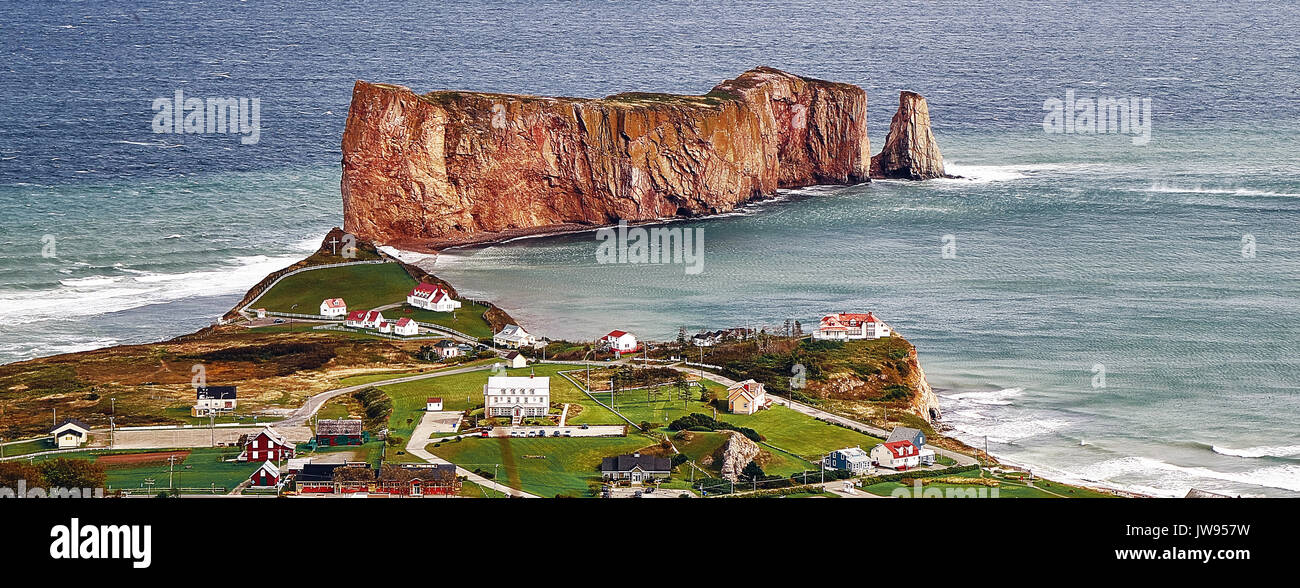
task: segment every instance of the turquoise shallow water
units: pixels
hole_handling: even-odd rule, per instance
[[[181,335],[211,322],[262,276],[301,257],[340,218],[338,145],[355,79],[406,84],[417,90],[454,89],[592,97],[627,91],[698,93],[757,64],[863,86],[869,93],[869,126],[878,149],[900,88],[927,95],[951,170],[976,180],[805,189],[730,216],[682,223],[705,231],[705,271],[687,276],[680,267],[596,266],[591,234],[527,240],[442,256],[442,273],[464,289],[496,300],[547,335],[589,337],[619,326],[657,337],[688,327],[810,321],[828,310],[871,308],[913,339],[957,433],[1005,457],[1057,475],[1172,495],[1194,486],[1236,493],[1294,495],[1300,491],[1300,440],[1295,432],[1298,250],[1300,51],[1293,39],[1300,17],[1291,5],[1228,1],[1184,2],[1177,10],[1133,1],[1059,3],[1049,10],[1025,0],[961,8],[939,3],[792,2],[643,4],[595,2],[369,3],[365,6],[301,2],[215,4],[160,0],[118,5],[37,2],[10,7],[1,18],[0,115],[0,362]],[[1121,136],[1044,135],[1041,104],[1067,93],[1152,99],[1152,143],[1140,148]],[[188,96],[260,98],[262,139],[250,147],[227,135],[155,135],[150,102],[179,90]],[[44,236],[55,236],[58,258],[41,257]],[[940,257],[943,236],[955,237],[956,258]],[[1240,256],[1244,235],[1255,238],[1256,257]],[[1091,387],[1097,363],[1106,369],[1106,388]]]

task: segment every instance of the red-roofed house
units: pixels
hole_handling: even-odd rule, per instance
[[[376,310],[372,310],[367,312],[361,326],[365,328],[379,329],[382,323],[386,322],[381,312]]]
[[[731,385],[728,389],[728,408],[731,413],[750,415],[770,405],[771,401],[766,395],[763,384],[751,379]]]
[[[346,304],[342,298],[333,298],[323,300],[320,306],[320,316],[333,317],[343,316],[347,314],[347,309]]]
[[[599,340],[606,348],[621,354],[630,353],[638,350],[637,340],[634,335],[620,330],[614,330]]]
[[[461,302],[454,300],[446,290],[434,284],[420,283],[408,293],[407,303],[413,307],[440,312],[450,312],[461,307]]]
[[[347,314],[345,321],[345,326],[359,328],[363,327],[368,311],[364,310],[354,310]]]
[[[890,326],[878,319],[870,312],[865,314],[857,313],[843,313],[827,315],[822,318],[818,328],[812,335],[814,339],[837,340],[847,340],[876,339],[890,336],[891,332]]]
[[[920,461],[920,452],[917,447],[910,442],[906,440],[882,443],[873,447],[870,453],[872,461],[880,466],[901,471],[918,466]]]
[[[418,325],[415,321],[408,317],[404,317],[399,319],[392,324],[392,332],[397,335],[404,336],[413,336],[418,335],[419,331]]]
[[[431,412],[443,411],[443,400],[439,397],[428,397],[426,405],[426,411]]]

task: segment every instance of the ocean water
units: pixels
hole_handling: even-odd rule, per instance
[[[788,316],[810,325],[827,310],[872,309],[916,343],[956,435],[1047,475],[1173,496],[1194,487],[1239,494],[1300,496],[1300,434],[1296,434],[1300,227],[1300,51],[1292,39],[1300,17],[1291,5],[1189,1],[1176,10],[1130,2],[1075,2],[1044,9],[1022,1],[963,8],[919,3],[575,3],[366,4],[141,2],[128,5],[93,3],[6,3],[0,20],[0,263],[0,362],[181,335],[211,322],[262,276],[299,258],[340,218],[338,147],[354,79],[399,83],[420,91],[451,88],[591,97],[626,91],[700,92],[757,64],[863,86],[869,93],[869,126],[878,149],[901,88],[927,96],[950,171],[967,179],[800,189],[730,215],[677,223],[704,231],[704,271],[687,275],[680,266],[597,265],[591,233],[522,240],[441,255],[439,273],[465,291],[496,300],[533,329],[552,336],[593,337],[617,326],[648,336],[673,336],[678,327],[778,324]],[[258,97],[263,127],[257,145],[242,145],[236,136],[154,134],[151,102],[180,90],[190,97]],[[1152,99],[1151,143],[1136,146],[1124,135],[1044,134],[1042,102],[1074,93]],[[1243,257],[1243,239],[1254,243],[1254,257]],[[948,235],[956,257],[940,255]],[[56,256],[42,256],[52,237]]]

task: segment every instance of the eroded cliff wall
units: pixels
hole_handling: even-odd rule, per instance
[[[866,182],[871,162],[866,122],[866,92],[857,86],[805,78],[770,68],[757,68],[720,84],[703,97],[632,93],[593,100],[448,91],[419,95],[403,87],[357,81],[342,143],[344,229],[363,239],[428,249],[572,227],[723,212],[780,188]]]

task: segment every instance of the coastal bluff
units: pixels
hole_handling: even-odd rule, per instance
[[[365,240],[429,249],[610,224],[721,213],[780,189],[822,184],[852,184],[868,181],[871,164],[866,92],[858,86],[806,78],[763,66],[723,82],[701,97],[629,92],[600,99],[559,98],[452,91],[418,94],[404,87],[356,81],[342,142],[342,192],[345,230]]]

